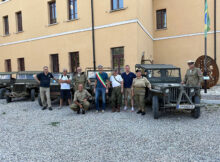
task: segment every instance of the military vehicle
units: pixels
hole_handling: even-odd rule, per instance
[[[199,95],[200,87],[193,86],[189,86],[181,84],[181,69],[172,65],[158,64],[137,64],[135,69],[140,69],[142,70],[142,74],[147,77],[147,79],[151,82],[152,86],[152,90],[147,89],[147,94],[146,92],[147,100],[148,101],[152,102],[152,106],[154,118],[158,119],[162,111],[169,109],[183,110],[183,109],[192,111],[191,112],[193,117],[195,118],[199,118],[200,114],[200,97]]]
[[[34,75],[39,72],[24,71],[26,72],[20,72],[16,73],[16,79],[14,83],[14,84],[11,85],[9,89],[6,93],[6,99],[7,103],[11,102],[13,98],[16,98],[27,97],[31,99],[31,101],[35,101],[35,97],[36,97],[39,90],[39,88],[38,84],[35,80],[33,76]]]
[[[52,79],[51,78],[50,89],[50,94],[51,100],[52,102],[56,102],[60,100],[60,84],[54,80]],[[59,79],[60,76],[62,76],[62,73],[53,73],[54,78]],[[74,79],[72,79],[71,86],[71,97],[72,95],[73,93],[74,95],[73,80]],[[40,106],[42,106],[42,102],[40,97],[40,93],[38,96],[38,102]],[[72,73],[68,73],[67,75],[71,78],[74,78],[73,77],[73,74]]]
[[[4,99],[6,91],[7,91],[14,82],[15,80],[12,75],[16,73],[14,72],[3,72],[1,73],[0,74],[0,99]]]

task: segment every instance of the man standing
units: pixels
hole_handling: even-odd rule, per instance
[[[185,84],[191,86],[196,86],[200,87],[202,82],[203,82],[203,77],[202,73],[200,69],[195,67],[195,62],[191,60],[190,60],[186,63],[188,63],[189,69],[187,70],[183,81],[182,84]],[[200,96],[200,91],[198,95]]]
[[[61,95],[60,102],[60,108],[62,108],[63,104],[64,99],[65,100],[68,100],[69,105],[71,105],[71,97],[70,86],[72,77],[71,79],[70,75],[67,74],[67,69],[65,69],[64,68],[63,73],[64,74],[60,75],[59,80],[60,86],[61,84],[60,91],[60,97]]]
[[[49,110],[52,110],[51,104],[50,93],[50,80],[51,78],[58,82],[58,81],[52,74],[48,72],[48,67],[46,66],[43,67],[43,72],[38,74],[34,76],[35,80],[40,84],[40,95],[43,107],[42,110],[44,110],[48,107]],[[47,104],[45,98],[45,96],[47,100]]]
[[[83,70],[81,69],[83,68],[79,67],[77,68],[77,72],[74,76],[74,89],[77,90],[79,85],[80,84],[81,84],[85,87],[86,87],[87,81],[87,77],[85,73],[81,71]],[[89,79],[88,82],[89,83],[90,83]]]
[[[78,89],[75,93],[74,95],[74,99],[73,102],[74,102],[70,107],[72,110],[77,111],[77,114],[80,114],[80,111],[82,111],[82,114],[86,114],[84,113],[89,109],[90,103],[88,101],[89,98],[91,98],[91,94],[86,90],[84,88],[82,84],[79,84]]]
[[[121,76],[122,75],[118,75],[118,71],[119,70],[115,69],[112,76],[110,77],[110,81],[112,85],[113,89],[111,95],[112,108],[112,112],[120,112],[121,103],[122,101],[123,85],[123,80]]]
[[[136,78],[136,75],[134,73],[130,72],[130,67],[131,66],[127,65],[125,67],[125,72],[121,75],[124,81],[124,95],[125,105],[124,110],[127,110],[128,106],[128,101],[130,98],[131,102],[131,107],[132,105],[131,110],[133,113],[134,109],[134,102],[133,100],[131,88],[132,84],[134,78]]]
[[[101,94],[102,98],[102,110],[103,114],[105,112],[106,104],[106,93],[108,93],[108,89],[109,85],[108,77],[107,73],[103,72],[103,66],[101,65],[98,66],[98,71],[95,75],[96,79],[94,87],[95,96],[96,108],[96,112],[98,112],[100,110],[99,105],[99,97]]]

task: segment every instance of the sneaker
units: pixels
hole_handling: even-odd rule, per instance
[[[143,112],[140,110],[136,112],[138,113],[136,114],[141,114]]]
[[[104,111],[106,110],[102,110],[102,113],[106,112]]]
[[[125,112],[127,109],[126,105],[124,108]]]
[[[82,110],[82,114],[85,114],[85,110]]]
[[[131,111],[134,112],[134,107],[133,108],[132,106]]]
[[[42,110],[46,110],[47,108],[45,105],[42,109]]]
[[[96,110],[96,114],[97,113],[100,111]]]
[[[52,107],[49,107],[49,110],[52,111],[53,110]]]
[[[140,114],[144,115],[147,113],[143,112]]]

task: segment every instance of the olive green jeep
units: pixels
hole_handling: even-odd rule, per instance
[[[0,75],[0,99],[4,99],[5,98],[5,94],[8,90],[12,84],[14,84],[15,79],[14,79],[12,75],[16,73],[14,72],[1,72]]]

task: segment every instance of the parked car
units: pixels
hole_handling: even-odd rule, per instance
[[[24,72],[20,72],[16,73],[16,79],[14,83],[9,88],[7,93],[6,91],[6,99],[7,103],[11,102],[13,98],[17,98],[26,97],[31,99],[31,101],[35,101],[35,97],[36,97],[39,90],[39,88],[38,84],[35,80],[33,76],[33,75],[37,73],[37,72],[26,71]]]
[[[14,82],[15,80],[12,75],[16,73],[14,72],[4,72],[0,73],[0,99],[4,99],[5,98],[5,94],[6,92]]]
[[[52,78],[51,80],[50,87],[50,91],[51,101],[54,102],[59,101],[60,99],[60,84],[54,80]],[[54,78],[59,79],[59,77],[63,74],[61,73],[55,73],[53,74]],[[71,95],[72,97],[74,93],[73,82],[73,78],[72,81],[70,85],[71,85]],[[42,103],[41,98],[39,93],[38,98],[38,102],[41,107],[42,105]],[[72,79],[73,77],[73,73],[69,73],[66,75],[69,75]]]
[[[152,106],[154,118],[158,119],[162,111],[164,111],[167,109],[173,109],[180,110],[184,109],[186,110],[190,110],[194,118],[199,118],[200,114],[200,98],[199,94],[200,88],[199,86],[189,86],[181,84],[181,69],[172,65],[160,64],[137,64],[135,69],[140,69],[142,70],[142,74],[147,77],[147,79],[151,82],[152,86],[152,90],[147,89],[147,93],[146,93],[148,97],[146,98],[148,102],[152,102]]]

